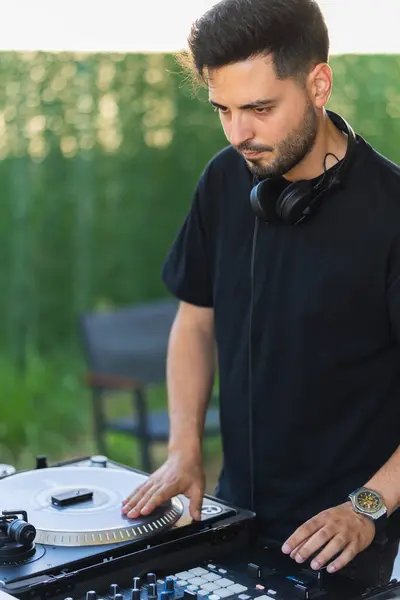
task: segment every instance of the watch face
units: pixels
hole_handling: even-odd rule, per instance
[[[383,505],[383,502],[379,495],[374,492],[370,490],[362,490],[356,494],[355,502],[358,508],[364,512],[373,513],[377,512]]]

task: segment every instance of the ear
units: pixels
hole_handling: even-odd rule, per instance
[[[325,107],[329,100],[332,91],[333,79],[333,74],[330,66],[326,63],[319,63],[309,75],[308,81],[309,93],[315,107],[321,109]]]

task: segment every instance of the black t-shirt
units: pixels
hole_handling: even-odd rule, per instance
[[[349,493],[366,482],[388,460],[400,442],[400,168],[376,152],[358,135],[354,159],[342,186],[327,193],[315,217],[295,227],[280,221],[268,224],[259,221],[255,256],[252,349],[252,405],[254,428],[255,509],[267,534],[283,541],[296,527],[322,510],[345,501]],[[247,508],[250,501],[249,405],[249,325],[251,298],[251,259],[255,217],[249,201],[253,180],[243,158],[229,146],[212,159],[200,178],[190,211],[163,267],[163,279],[168,289],[182,301],[214,309],[219,368],[221,424],[223,440],[224,462],[218,490],[220,497]]]

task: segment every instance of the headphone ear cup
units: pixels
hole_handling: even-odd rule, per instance
[[[268,223],[269,222],[275,221],[279,218],[276,209],[276,200],[282,190],[282,186],[281,182],[273,179],[264,179],[251,190],[250,199],[251,207],[259,219]]]
[[[296,224],[305,216],[307,216],[307,209],[312,200],[313,184],[308,180],[302,180],[290,184],[279,197],[276,203],[276,213],[279,218],[291,224]]]

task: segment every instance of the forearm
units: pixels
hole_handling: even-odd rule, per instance
[[[387,507],[389,517],[400,505],[400,445],[390,458],[382,467],[365,485],[367,487],[381,494]]]
[[[197,454],[201,452],[202,439],[206,412],[212,390],[215,371],[215,348],[212,319],[201,325],[190,320],[177,318],[171,331],[167,362],[167,379],[170,425],[169,451],[182,450],[189,454]]]

